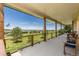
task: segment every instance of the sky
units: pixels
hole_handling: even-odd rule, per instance
[[[30,14],[25,14],[21,12],[11,9],[7,7],[4,7],[4,29],[13,29],[15,27],[20,27],[21,29],[30,30],[43,30],[43,24],[44,22],[42,18],[38,18],[34,16],[28,15]],[[47,27],[46,25],[47,30],[54,30],[55,28],[55,23],[54,22],[50,23],[52,22],[48,22],[48,18],[47,20],[46,18],[47,22],[46,21],[47,25],[46,23]],[[58,27],[59,28],[60,28],[59,24]],[[8,25],[8,26],[7,27],[7,25]]]

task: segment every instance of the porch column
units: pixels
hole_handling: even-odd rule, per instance
[[[74,31],[74,20],[72,20],[72,31]]]
[[[5,46],[4,41],[4,19],[3,10],[3,6],[4,5],[0,4],[0,56],[2,56],[6,55],[5,48],[5,47],[4,44]]]
[[[57,38],[57,22],[55,20],[55,35]]]
[[[46,41],[46,16],[43,17],[44,21],[44,41]]]

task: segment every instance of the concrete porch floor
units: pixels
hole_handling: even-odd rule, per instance
[[[46,42],[42,42],[39,44],[34,45],[33,47],[31,46],[27,48],[24,48],[24,49],[12,54],[12,56],[64,56],[63,51],[64,42],[66,41],[66,34],[62,35],[57,37],[58,38],[54,38],[50,40],[49,40]],[[69,52],[71,51],[70,49]]]

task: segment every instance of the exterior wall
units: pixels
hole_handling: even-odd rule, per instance
[[[3,22],[4,18],[3,15],[4,17],[3,12],[3,6],[4,5],[0,4],[0,56],[6,55],[5,51],[4,40],[4,20]]]
[[[74,19],[74,31],[77,31],[78,35],[79,33],[79,15],[75,21]]]

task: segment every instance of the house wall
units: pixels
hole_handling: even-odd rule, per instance
[[[74,31],[77,31],[78,35],[79,33],[79,15],[75,21],[74,19]]]

